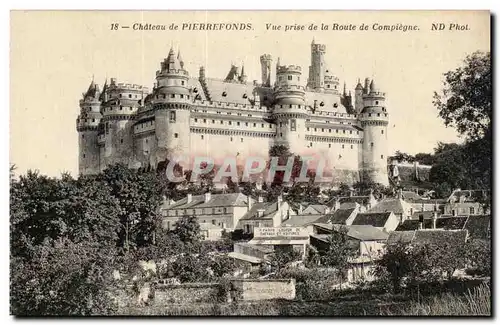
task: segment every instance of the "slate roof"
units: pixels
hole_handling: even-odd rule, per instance
[[[409,202],[413,202],[421,199],[420,195],[417,194],[417,193],[410,191],[402,191],[402,197],[405,201]]]
[[[278,202],[257,202],[252,204],[252,206],[250,210],[246,212],[240,220],[257,220],[272,219],[276,214],[278,210]],[[259,216],[258,211],[260,210],[264,210],[262,216]],[[282,206],[284,203],[282,200]]]
[[[467,230],[455,230],[433,229],[423,230],[401,231],[395,231],[390,234],[387,243],[390,245],[400,242],[404,243],[421,244],[430,244],[441,245],[445,244],[454,245],[460,244],[465,242],[468,234]]]
[[[467,217],[438,217],[436,220],[436,229],[453,230],[459,230],[464,229],[464,225],[465,225],[467,221]],[[419,218],[406,220],[396,228],[396,231],[414,230],[418,230],[420,225],[419,219]],[[423,229],[433,229],[433,224],[432,219],[424,216],[424,220]]]
[[[337,210],[332,214],[327,215],[328,217],[328,221],[329,221],[333,224],[346,224],[347,219],[351,216],[355,209],[356,208],[353,208],[349,209],[341,209]]]
[[[305,214],[307,215],[297,215],[289,216],[291,217],[280,225],[281,227],[286,226],[306,226],[314,223],[319,222],[319,220],[324,218],[324,216],[322,215],[309,215]]]
[[[347,113],[345,108],[340,101],[340,96],[332,96],[331,94],[325,93],[312,92],[306,91],[305,94],[305,99],[306,105],[310,107],[314,107],[314,101],[317,100],[317,110],[320,111],[336,112],[343,113]],[[325,106],[319,106],[322,101]],[[337,104],[337,107],[334,107],[334,104]]]
[[[452,198],[456,201],[454,202],[459,202],[461,196],[465,196],[465,202],[476,202],[478,199],[483,197],[483,193],[487,191],[477,190],[455,190],[450,196],[447,201],[450,202]]]
[[[238,193],[231,193],[227,194],[211,194],[210,200],[205,204],[205,195],[193,195],[190,203],[188,203],[188,198],[186,197],[164,208],[165,210],[180,209],[204,208],[213,207],[243,206],[247,206],[247,202],[248,198],[244,194]]]
[[[388,219],[392,212],[367,212],[365,213],[358,213],[353,221],[352,225],[370,225],[376,227],[384,227]]]
[[[236,83],[226,82],[220,79],[206,78],[206,83],[208,91],[212,101],[219,102],[227,102],[235,104],[245,104],[250,105],[254,97],[253,94],[255,88],[257,87],[251,83]],[[244,97],[245,93],[247,95],[245,99]],[[224,97],[223,92],[225,95]]]
[[[396,214],[400,214],[404,213],[409,210],[409,208],[408,203],[404,202],[402,199],[394,198],[386,198],[388,199],[384,199],[379,202],[373,207],[367,211],[368,213],[391,212],[392,212]]]
[[[419,229],[420,223],[418,219],[410,219],[406,220],[402,223],[398,225],[398,227],[394,230],[397,232],[406,231],[410,231]],[[424,222],[423,227],[426,229],[432,228],[432,220],[430,219],[424,219]]]
[[[370,241],[371,240],[387,240],[388,234],[385,232],[370,225],[344,225],[334,224],[316,223],[313,225],[329,231],[333,230],[337,231],[343,227],[344,227],[348,230],[347,235],[350,237],[360,240]]]
[[[325,214],[326,209],[328,209],[329,208],[325,205],[316,204],[312,204],[312,205],[307,206],[307,209],[311,208],[315,210],[319,214]]]

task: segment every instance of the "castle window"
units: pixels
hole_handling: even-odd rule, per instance
[[[343,131],[344,135],[346,132],[345,128]]]
[[[92,119],[92,122],[95,122],[95,119]]]
[[[176,121],[176,112],[174,111],[170,111],[169,118],[169,119],[171,123],[175,123]]]
[[[120,139],[120,143],[123,144],[123,139]]]
[[[337,86],[333,87],[336,89],[337,89]]]
[[[83,154],[83,158],[87,157],[85,156],[87,155]]]
[[[336,129],[336,133],[338,133],[338,131],[340,130]]]
[[[237,122],[237,126],[240,126],[240,122]]]
[[[178,138],[178,133],[174,133],[174,138]]]
[[[283,105],[280,105],[280,108],[283,108]]]
[[[292,76],[290,74],[288,77],[288,80],[292,80]]]
[[[375,143],[371,142],[371,146],[373,149],[374,144]]]
[[[343,145],[345,144],[342,144],[342,148],[343,150],[345,146]]]
[[[350,148],[353,149],[353,145],[351,145]]]
[[[291,105],[290,103],[289,108],[292,108],[292,104]]]
[[[245,122],[245,126],[248,126],[248,122]]]
[[[124,108],[121,106],[118,108],[121,110]]]
[[[137,95],[135,95],[135,98],[137,98]]]
[[[221,124],[225,123],[221,120],[220,123]]]
[[[233,138],[231,136],[230,139],[231,143],[233,140]]]
[[[294,119],[292,119],[290,125],[290,130],[292,131],[296,131],[296,120]]]
[[[253,123],[253,127],[256,127],[256,123]]]
[[[375,105],[378,105],[379,103],[379,101],[375,101]]]
[[[322,127],[321,132],[324,132],[324,128],[323,129]]]
[[[310,146],[308,147],[312,147],[314,145],[312,144],[314,143],[310,142]]]
[[[132,94],[129,94],[129,98],[132,98]]]
[[[86,138],[85,137],[84,133],[83,135],[82,133],[82,139]]]
[[[371,117],[371,113],[369,113],[368,116]]]
[[[204,138],[204,135],[201,135],[201,140],[205,139]]]
[[[280,137],[283,137],[283,133],[281,131],[280,133]]]
[[[279,126],[282,127],[283,125],[282,121],[281,123],[280,121]]]
[[[350,134],[352,134],[352,130],[350,130]]]
[[[182,94],[181,93],[180,98],[184,98],[184,95]]]
[[[212,124],[215,124],[215,120],[212,120]]]
[[[131,106],[129,110],[132,111],[132,107]]]
[[[263,99],[265,101],[269,98],[266,96],[264,96]]]
[[[170,96],[171,98],[175,98],[175,94],[171,94]]]
[[[384,134],[384,130],[381,130],[381,134]]]
[[[328,147],[331,148],[331,144],[328,144]]]
[[[243,138],[240,138],[240,141],[243,142]]]
[[[359,131],[357,131],[358,136],[359,135]]]
[[[384,159],[384,155],[381,155],[381,159]]]
[[[329,129],[329,133],[331,133],[331,131],[333,130]]]
[[[119,94],[119,98],[122,98],[122,94]]]
[[[146,145],[148,143],[148,139],[146,139],[145,141]]]
[[[203,119],[203,123],[206,123],[206,119]]]
[[[474,213],[475,215],[475,211],[474,207],[470,207],[469,213],[473,215]]]
[[[322,103],[321,101],[320,106],[324,106],[325,105],[323,101]]]
[[[252,117],[252,114],[248,114],[249,117]]]
[[[269,128],[272,128],[272,124],[269,124]]]
[[[264,124],[261,124],[261,127],[264,128]]]
[[[307,127],[307,131],[310,131],[310,129],[311,128]]]
[[[194,120],[195,123],[199,121],[198,120],[196,117]]]
[[[229,121],[228,124],[231,125],[232,125],[232,121]]]
[[[317,132],[317,128],[314,128],[314,131]]]
[[[329,85],[328,83],[327,88],[330,88],[330,84]]]
[[[227,95],[226,91],[225,93],[224,91],[222,94],[223,97],[226,97]]]
[[[185,81],[181,81],[181,85],[185,85]]]
[[[377,113],[377,116],[380,117],[380,113]]]

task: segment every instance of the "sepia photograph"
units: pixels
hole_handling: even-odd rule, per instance
[[[10,12],[9,260],[10,314],[15,317],[78,316],[304,316],[311,317],[492,316],[492,130],[491,12],[485,11],[226,11],[218,10],[144,11],[14,10]]]

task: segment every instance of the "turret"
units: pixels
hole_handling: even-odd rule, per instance
[[[314,39],[311,44],[311,64],[309,68],[309,76],[307,84],[307,88],[311,90],[318,91],[323,91],[325,88],[325,60],[326,46],[323,44],[316,44]]]
[[[188,72],[184,69],[179,56],[176,57],[173,48],[171,48],[167,57],[161,64],[161,70],[157,72],[156,80],[158,85],[153,94],[152,102],[155,113],[155,128],[157,143],[156,157],[152,164],[156,165],[160,162],[178,157],[184,155],[189,155],[190,151],[190,111],[192,99],[188,84],[189,76]],[[200,78],[204,77],[204,71],[200,70]]]
[[[305,149],[305,123],[307,115],[306,107],[304,98],[305,94],[305,90],[301,83],[301,66],[289,65],[287,66],[277,66],[276,84],[274,90],[274,95],[275,101],[273,115],[277,122],[277,127],[276,144],[283,144],[289,147],[291,152],[299,154]]]
[[[131,165],[133,154],[133,128],[134,120],[143,99],[144,93],[150,91],[141,85],[128,83],[121,83],[117,82],[116,78],[111,78],[109,86],[106,86],[106,92],[102,97],[103,101],[101,106],[102,118],[99,132],[98,143],[100,147],[100,166],[101,170],[112,164],[121,163],[127,165]]]
[[[355,99],[354,103],[355,113],[358,114],[362,111],[364,107],[363,102],[363,96],[364,90],[362,85],[360,81],[360,79],[358,79],[358,82],[355,88]]]
[[[83,175],[99,173],[100,169],[99,160],[99,149],[97,145],[98,141],[98,127],[102,117],[101,111],[101,94],[99,90],[99,86],[92,80],[86,92],[82,94],[82,98],[79,102],[80,110],[80,114],[76,121],[76,127],[79,134],[79,173]]]
[[[265,54],[260,57],[261,67],[261,78],[262,86],[265,87],[271,87],[271,68],[272,58],[270,54]]]
[[[339,78],[335,76],[327,69],[325,72],[324,81],[324,88],[326,93],[329,93],[338,95],[339,93]]]
[[[363,180],[368,180],[388,186],[387,161],[387,128],[389,117],[385,105],[385,94],[377,89],[373,79],[368,88],[368,94],[363,95],[364,108],[358,116],[361,122],[364,131],[363,148],[363,156],[361,170]]]

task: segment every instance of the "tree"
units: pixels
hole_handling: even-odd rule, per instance
[[[201,229],[196,217],[194,216],[184,216],[177,220],[174,225],[174,229],[171,232],[179,238],[182,242],[187,243],[195,243],[199,242],[202,238],[201,237]]]
[[[398,150],[399,151],[396,151],[394,156],[392,157],[395,159],[400,162],[413,162],[415,158],[411,155],[406,153],[404,153]]]
[[[172,265],[172,269],[173,275],[177,278],[182,282],[206,282],[210,280],[210,274],[208,270],[210,269],[211,260],[205,255],[200,255],[186,254],[181,257],[179,256]]]
[[[210,267],[217,278],[220,278],[226,275],[232,275],[236,269],[236,264],[234,259],[226,255],[218,255],[214,256],[210,265]]]
[[[288,264],[292,262],[300,260],[302,256],[299,252],[290,247],[291,248],[285,248],[281,247],[277,249],[275,249],[275,250],[271,257],[271,261],[270,262],[272,267],[277,271],[278,271],[282,269]]]
[[[330,267],[335,268],[337,274],[342,281],[345,280],[345,275],[349,268],[351,259],[356,257],[358,253],[357,248],[352,245],[352,242],[347,234],[348,230],[344,225],[338,229],[333,229],[328,239],[328,246],[326,250],[320,251],[321,261],[323,265]]]
[[[439,93],[435,91],[433,103],[439,112],[439,116],[444,120],[446,126],[451,126],[456,128],[459,133],[464,135],[471,141],[480,139],[491,136],[491,126],[492,108],[491,104],[492,94],[491,83],[492,79],[491,70],[491,56],[489,52],[476,52],[464,58],[463,65],[454,70],[444,74],[445,79],[443,83],[443,90]]]

